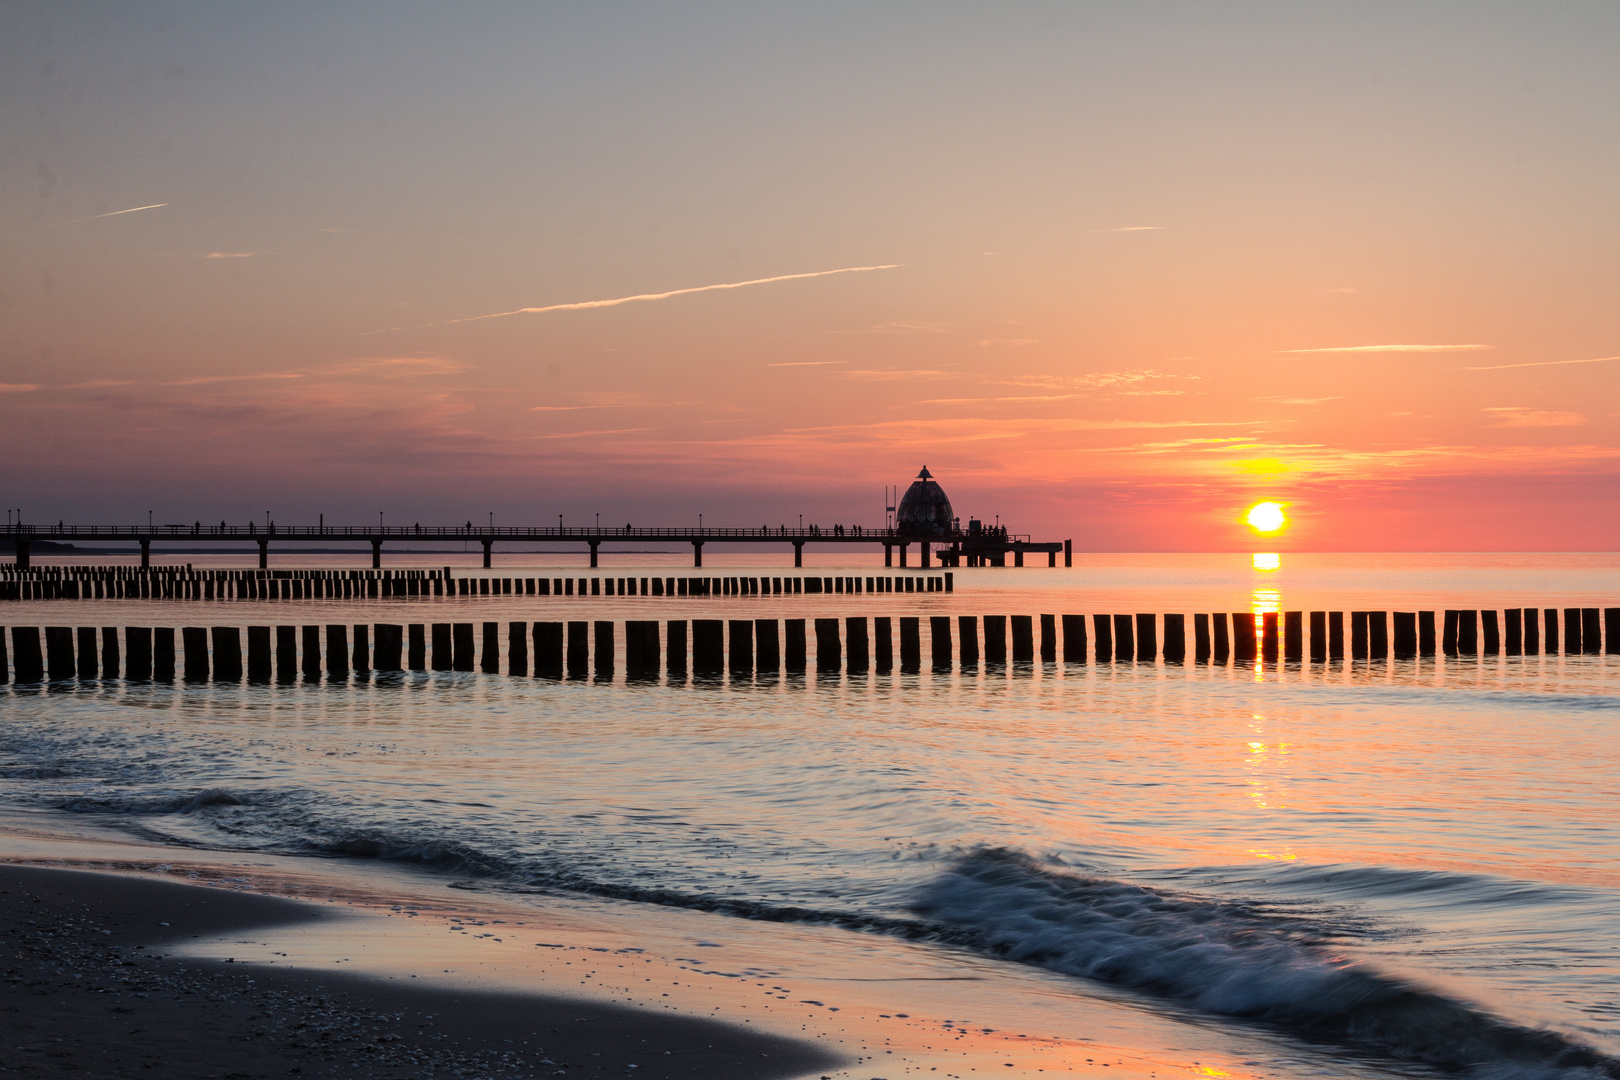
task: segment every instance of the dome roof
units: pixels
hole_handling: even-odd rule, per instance
[[[950,501],[925,466],[899,502],[897,514],[897,527],[902,533],[917,534],[943,533],[951,530],[954,516]]]

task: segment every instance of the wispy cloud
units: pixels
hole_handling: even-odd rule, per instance
[[[40,389],[40,384],[6,383],[0,383],[0,394],[16,394],[33,392]]]
[[[266,254],[275,254],[270,252],[250,252],[210,252],[202,254],[201,258],[213,260],[228,259],[244,259]]]
[[[1345,395],[1340,395],[1310,398],[1277,396],[1257,396],[1253,400],[1274,402],[1280,404],[1303,406],[1315,405],[1335,400],[1342,400]]]
[[[147,205],[70,220],[65,223],[75,223],[93,220],[165,207],[170,204],[164,203]]]
[[[887,381],[911,378],[942,377],[956,373],[932,369],[855,369],[838,374],[845,378],[866,381]]]
[[[919,404],[979,404],[985,403],[1036,402],[1071,400],[1081,395],[1075,394],[1060,394],[1056,395],[1029,395],[986,397],[970,397],[935,399],[928,399],[917,402]]]
[[[830,366],[846,364],[849,361],[816,361],[812,362],[783,362],[769,363],[763,366],[777,368],[807,367],[822,366]]]
[[[1151,231],[1162,231],[1166,228],[1163,226],[1135,225],[1097,229],[1092,232],[1101,234],[1108,233],[1121,233]]]
[[[1497,420],[1491,427],[1560,427],[1577,426],[1586,423],[1586,417],[1580,413],[1541,410],[1524,407],[1492,407],[1481,410]]]
[[[520,315],[586,310],[613,307],[631,303],[662,300],[680,296],[714,291],[731,290],[760,285],[846,274],[872,272],[899,268],[902,264],[879,265],[842,268],[832,270],[782,275],[731,283],[723,283],[672,290],[660,293],[640,294],[616,298],[520,308],[507,311],[448,320],[444,322],[421,326],[417,329],[474,322]],[[368,333],[382,333],[404,328],[390,328]]]
[[[1278,350],[1281,355],[1325,353],[1390,353],[1455,352],[1490,350],[1494,347],[1486,344],[1380,344],[1368,345]]]
[[[1599,363],[1620,360],[1620,355],[1596,358],[1571,360],[1518,363],[1486,366],[1464,366],[1459,370],[1482,371],[1549,366],[1557,366]]]
[[[1040,343],[1039,339],[1017,338],[1007,339],[986,339],[978,341],[978,346],[982,348],[987,347],[1021,347]]]
[[[1163,379],[1182,379],[1199,380],[1200,376],[1171,374],[1152,369],[1127,369],[1119,371],[1086,373],[1078,376],[1046,375],[1027,375],[1001,381],[1001,385],[1005,385],[1057,390],[1113,390],[1124,392],[1121,388],[1130,388],[1140,391],[1142,383]]]

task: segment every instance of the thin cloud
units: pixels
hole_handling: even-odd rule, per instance
[[[65,223],[75,223],[122,215],[141,211],[166,207],[167,203],[143,205],[142,206],[71,220]]]
[[[714,291],[729,290],[759,285],[853,273],[863,273],[899,268],[902,264],[879,265],[842,268],[832,270],[783,275],[731,283],[724,283],[672,290],[660,293],[640,294],[617,298],[521,308],[508,311],[449,320],[440,323],[426,324],[418,329],[503,318],[516,315],[585,310],[612,307],[635,302],[654,301],[685,295]],[[389,332],[385,330],[371,333]]]
[[[913,333],[942,334],[950,332],[951,324],[896,321],[889,321],[863,329],[847,330],[832,330],[827,332],[841,334],[904,334]]]
[[[956,373],[931,369],[910,369],[906,370],[890,369],[857,369],[841,373],[842,377],[865,381],[885,381],[916,377],[943,377]]]
[[[1059,401],[1073,399],[1081,395],[1075,394],[1061,394],[1057,395],[1036,395],[1002,396],[985,398],[981,397],[970,397],[922,400],[917,404],[966,404],[1044,401]]]
[[[848,361],[819,361],[815,362],[783,362],[769,363],[763,366],[769,367],[780,368],[824,366],[840,365],[848,363]]]
[[[1493,346],[1482,344],[1385,344],[1381,345],[1370,345],[1280,350],[1281,355],[1327,353],[1371,353],[1454,352],[1491,350]]]
[[[1017,338],[1007,339],[986,339],[978,341],[978,346],[982,348],[998,346],[1009,347],[1021,347],[1040,343],[1039,339]]]
[[[1255,397],[1254,400],[1275,402],[1281,404],[1305,406],[1314,405],[1336,400],[1342,400],[1344,395],[1331,396],[1311,398],[1274,396]]]
[[[1492,407],[1481,410],[1497,419],[1492,427],[1559,427],[1578,426],[1586,423],[1586,417],[1580,413],[1541,410],[1522,407]]]
[[[203,254],[199,257],[206,259],[214,260],[223,259],[242,259],[251,258],[263,254],[274,254],[269,252],[253,252],[211,252]]]
[[[1101,234],[1112,233],[1121,233],[1151,231],[1162,231],[1166,228],[1162,226],[1152,226],[1139,225],[1135,226],[1125,226],[1092,230],[1095,233]]]
[[[1574,365],[1607,362],[1620,360],[1620,356],[1610,356],[1598,358],[1571,360],[1520,363],[1486,366],[1466,366],[1459,370],[1481,371],[1536,367]]]
[[[0,383],[0,394],[14,394],[34,392],[40,389],[40,384]]]

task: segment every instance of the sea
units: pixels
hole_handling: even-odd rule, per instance
[[[207,857],[313,866],[367,888],[458,899],[542,921],[551,908],[635,935],[692,979],[658,1007],[677,1008],[727,979],[758,997],[748,1022],[807,1036],[870,1021],[847,1077],[1101,1075],[1620,1077],[1620,654],[1497,655],[1289,663],[1045,662],[932,669],[913,671],[774,673],[627,681],[622,673],[561,681],[467,672],[362,673],[262,685],[74,681],[0,688],[0,824],[16,833],[120,841],[163,865]],[[11,625],[232,625],[615,619],[646,619],[924,616],[1000,615],[1613,607],[1620,604],[1620,554],[1285,554],[1076,555],[1074,567],[956,568],[953,592],[711,597],[443,597],[302,601],[64,601],[5,603],[0,622]],[[576,553],[500,553],[488,572],[473,553],[384,553],[389,564],[491,576],[691,575],[689,552],[604,552],[600,571]],[[785,553],[706,551],[707,574],[793,575]],[[806,574],[914,573],[812,552]],[[271,555],[279,567],[357,567],[359,555]],[[242,556],[168,556],[207,569],[253,565]]]

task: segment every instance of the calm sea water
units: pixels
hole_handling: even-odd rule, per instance
[[[539,888],[760,919],[816,923],[965,950],[1124,989],[1139,1006],[1266,1030],[1329,1062],[1347,1054],[1397,1072],[1459,1069],[1504,1076],[1620,1074],[1620,657],[1560,655],[1266,667],[1118,663],[645,683],[544,681],[467,673],[395,674],[266,686],[158,686],[95,681],[0,690],[0,797],[7,805],[102,821],[162,844],[388,860],[514,892]],[[1074,569],[957,571],[957,593],[688,601],[639,598],[247,603],[50,603],[6,606],[7,623],[100,625],[801,616],[1612,606],[1620,603],[1620,559],[1613,556],[1285,556],[1279,571],[1254,571],[1247,556],[1083,557]],[[513,556],[499,574],[565,573],[585,574],[576,561]],[[723,562],[781,573],[780,559],[740,556]],[[354,565],[335,557],[304,557],[296,565]],[[626,555],[639,568],[681,561]]]

